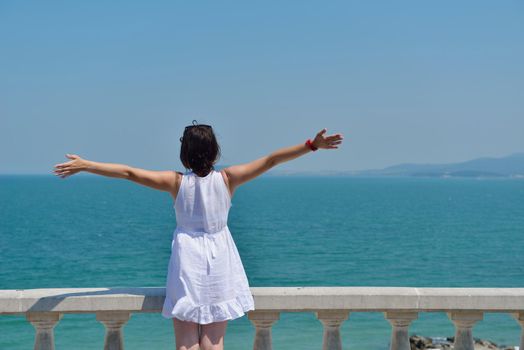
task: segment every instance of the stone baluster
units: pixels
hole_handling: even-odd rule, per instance
[[[524,350],[524,311],[523,311],[513,314],[514,317],[520,325],[521,327],[521,335],[519,349]]]
[[[34,346],[34,350],[55,350],[54,338],[54,334],[53,330],[55,326],[62,317],[62,314],[57,312],[27,312],[26,315],[26,319],[35,327],[36,331]]]
[[[390,350],[411,350],[408,333],[409,324],[418,317],[418,312],[402,311],[387,311],[389,312],[384,312],[385,318],[389,321],[392,326],[392,332],[391,339]]]
[[[102,323],[103,323],[106,329],[104,344],[104,350],[124,350],[123,332],[122,328],[124,324],[128,321],[131,315],[130,312],[124,311],[104,311],[96,313],[96,319]]]
[[[341,350],[342,348],[341,338],[340,331],[340,327],[343,321],[349,318],[349,311],[345,310],[324,310],[316,312],[316,316],[323,325],[324,329],[323,336],[323,350]]]
[[[483,319],[483,313],[479,311],[455,311],[447,313],[450,319],[454,324],[456,329],[455,333],[454,348],[456,350],[474,350],[474,345],[472,333],[472,329],[474,324],[478,321]]]
[[[272,350],[272,343],[271,328],[274,322],[278,320],[281,312],[275,311],[249,311],[248,314],[248,319],[252,322],[256,329],[253,350]]]

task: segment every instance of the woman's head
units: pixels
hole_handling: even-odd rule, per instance
[[[186,127],[183,135],[181,139],[180,160],[186,169],[190,169],[199,176],[206,176],[214,167],[215,162],[220,158],[220,148],[217,142],[215,135],[211,126],[202,124],[198,124],[194,119],[192,125]]]

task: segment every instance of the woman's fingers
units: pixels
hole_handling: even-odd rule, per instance
[[[70,161],[58,164],[55,165],[55,168],[61,168],[72,164],[76,161],[75,160],[79,158],[79,156],[75,154],[66,154],[66,157],[73,160],[70,160]]]
[[[75,163],[79,157],[76,155],[71,155],[67,154],[68,158],[72,159],[70,161],[58,164],[57,164],[54,166],[60,168],[62,167],[70,165]]]
[[[327,138],[322,141],[322,148],[333,149],[334,149],[339,147],[336,145],[340,145],[342,143],[342,139],[338,137],[335,137],[331,138]]]
[[[72,164],[73,164],[74,160],[73,160],[71,161],[70,161],[62,163],[61,163],[54,166],[60,168],[63,167],[68,166]]]
[[[321,136],[327,132],[327,130],[328,129],[324,128],[318,132],[317,135],[317,136]]]
[[[331,135],[324,138],[329,141],[334,140],[341,140],[343,139],[342,135],[338,134],[333,134],[335,135]]]
[[[65,156],[72,160],[58,164],[55,165],[53,171],[55,175],[61,177],[61,178],[65,178],[74,174],[80,171],[79,169],[75,168],[75,163],[77,163],[79,158],[80,158],[78,155],[74,154],[66,154]]]
[[[334,136],[332,137],[327,137],[323,140],[327,143],[339,142],[338,143],[342,142],[342,138]]]
[[[73,167],[66,167],[68,168],[55,169],[54,172],[58,173],[69,172],[76,172],[80,171],[80,169]]]
[[[72,170],[68,170],[66,171],[55,171],[55,175],[60,177],[63,178],[70,176],[77,173],[79,171]]]
[[[323,129],[319,131],[316,135],[315,140],[314,140],[317,147],[327,149],[335,149],[339,147],[337,145],[341,144],[343,139],[343,135],[339,133],[335,134],[327,135],[325,135],[328,129],[324,128]]]

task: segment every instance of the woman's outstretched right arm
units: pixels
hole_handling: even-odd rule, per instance
[[[246,182],[253,179],[279,164],[292,160],[312,151],[311,148],[304,143],[296,145],[282,148],[266,156],[260,158],[248,163],[231,166],[224,169],[231,194],[232,194],[237,187]],[[312,143],[313,146],[320,149],[336,149],[344,137],[340,134],[336,134],[325,136],[326,128],[317,133]]]
[[[181,180],[181,174],[171,170],[163,171],[154,171],[130,166],[125,164],[97,162],[81,158],[80,156],[73,154],[65,154],[71,161],[55,165],[54,174],[63,178],[73,175],[82,171],[109,177],[125,179],[135,182],[135,183],[170,193],[175,197]]]

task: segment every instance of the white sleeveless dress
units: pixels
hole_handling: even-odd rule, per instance
[[[228,212],[231,206],[231,199],[228,189],[220,172],[213,170],[206,176],[201,178],[192,172],[183,175],[179,191],[174,204],[177,225],[174,231],[168,268],[166,288],[166,296],[161,315],[166,318],[173,318],[203,324],[239,318],[250,310],[254,310],[254,301],[250,291],[246,274],[236,246],[227,225]]]

